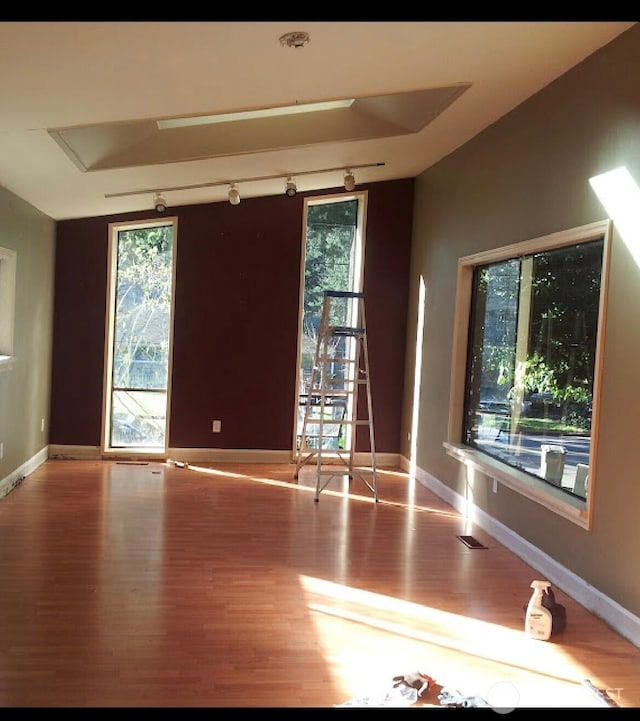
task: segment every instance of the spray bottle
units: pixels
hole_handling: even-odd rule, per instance
[[[532,638],[542,640],[549,640],[552,630],[552,615],[550,611],[542,605],[543,594],[547,592],[551,584],[545,580],[533,580],[531,586],[534,590],[527,606],[525,618],[525,632]]]

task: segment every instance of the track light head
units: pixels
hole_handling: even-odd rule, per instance
[[[349,191],[353,191],[355,187],[355,179],[351,171],[348,168],[345,172],[344,181],[344,186],[345,190]]]
[[[156,212],[160,213],[164,213],[166,209],[167,205],[165,200],[160,193],[156,193],[154,199],[154,207]]]
[[[286,183],[285,193],[288,197],[292,197],[296,195],[297,191],[297,187],[294,181],[289,176]]]
[[[230,191],[229,189],[228,197],[230,204],[234,205],[238,205],[240,202],[240,195],[237,189],[234,184],[231,184]]]

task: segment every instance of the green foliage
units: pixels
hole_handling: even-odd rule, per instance
[[[508,397],[513,398],[515,389],[519,387],[525,392],[538,393],[550,393],[555,401],[589,402],[592,396],[588,382],[560,385],[557,378],[566,374],[567,369],[564,363],[560,363],[556,369],[552,368],[540,354],[536,352],[522,363],[518,364],[515,386],[510,390]]]
[[[154,227],[142,227],[118,233],[114,373],[114,387],[131,387],[136,384],[132,377],[134,362],[139,361],[166,365],[168,350],[168,339],[166,329],[170,313],[172,285],[172,224]]]
[[[348,290],[350,286],[351,255],[353,247],[357,216],[357,199],[341,202],[309,205],[307,217],[307,237],[305,267],[305,302],[304,309],[305,317],[312,318],[321,316],[323,298],[325,290]]]
[[[584,424],[571,422],[565,423],[554,419],[546,418],[536,418],[520,417],[518,421],[518,431],[536,433],[541,433],[546,435],[565,434],[579,434],[585,431]]]
[[[543,357],[549,369],[553,369],[557,398],[564,400],[587,400],[590,396],[595,360],[595,346],[598,322],[603,244],[602,239],[536,254],[533,259],[532,301],[529,351],[532,357]]]
[[[514,353],[512,348],[503,345],[497,346],[493,345],[488,348],[488,354],[485,363],[485,370],[494,371],[497,373],[496,383],[500,386],[509,386],[513,383],[514,377]]]
[[[550,368],[545,361],[538,353],[534,354],[518,365],[516,372],[516,385],[521,387],[525,391],[543,393],[550,393],[555,397],[558,392],[554,369]]]
[[[130,295],[136,295],[136,303],[141,302],[151,307],[166,306],[170,299],[172,278],[171,273],[172,226],[168,225],[120,232],[118,239],[118,308],[125,307],[130,300]]]
[[[523,258],[515,258],[480,268],[476,278],[476,334],[481,343],[474,347],[474,365],[482,370],[483,383],[494,382],[498,388],[510,388],[508,398],[522,397],[529,393],[549,393],[556,402],[587,402],[591,401],[595,356],[595,342],[597,331],[603,241],[597,240],[542,252]],[[520,298],[523,283],[530,283],[530,305],[527,309],[528,333],[526,345],[527,358],[515,368],[516,342],[516,328],[521,311]]]

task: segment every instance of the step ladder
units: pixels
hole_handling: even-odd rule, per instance
[[[324,294],[316,348],[309,389],[306,396],[304,417],[296,460],[295,479],[303,466],[315,459],[316,467],[315,501],[334,477],[343,477],[348,472],[349,484],[356,477],[360,478],[378,500],[376,461],[364,298],[364,293],[328,290]],[[368,426],[369,436],[370,468],[355,464],[357,427]],[[365,389],[366,403],[359,400],[359,389]]]

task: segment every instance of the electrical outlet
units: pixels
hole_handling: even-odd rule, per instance
[[[212,425],[212,432],[217,433],[221,432],[221,420],[213,420]]]
[[[498,491],[498,482],[496,478],[493,478],[493,489],[492,487],[493,493],[497,493]]]
[[[45,428],[45,420],[43,417],[41,420],[41,432],[44,432]]]
[[[0,459],[2,459],[4,454],[4,446],[3,442],[0,442]]]

